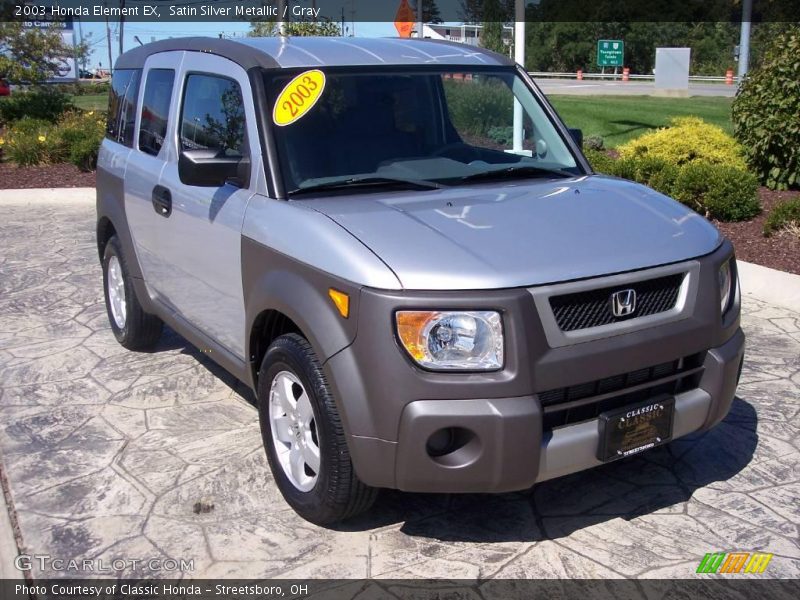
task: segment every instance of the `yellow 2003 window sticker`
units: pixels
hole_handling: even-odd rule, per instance
[[[322,96],[326,83],[326,75],[321,71],[316,69],[303,72],[290,81],[278,96],[274,106],[273,117],[274,123],[279,126],[286,126],[296,122],[308,113]]]

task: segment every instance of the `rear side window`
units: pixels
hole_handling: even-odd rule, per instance
[[[190,74],[187,78],[180,124],[180,141],[182,150],[215,150],[218,156],[241,157],[247,154],[245,143],[245,119],[243,101],[240,87],[238,83],[230,79],[218,76],[201,74]]]
[[[141,115],[141,122],[139,136],[139,150],[154,156],[158,154],[164,142],[167,130],[170,104],[174,82],[175,71],[171,69],[152,69],[147,73]]]
[[[128,147],[132,147],[134,135],[134,126],[141,71],[137,69],[116,70],[112,78],[109,102],[106,137]]]

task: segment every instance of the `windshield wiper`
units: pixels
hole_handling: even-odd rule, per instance
[[[531,165],[521,165],[467,175],[460,178],[461,182],[494,179],[500,179],[535,176],[555,176],[564,178],[575,177],[576,175],[567,171],[551,168],[540,167]]]
[[[288,193],[289,197],[313,192],[334,190],[350,188],[381,187],[404,187],[408,189],[428,190],[433,189],[439,189],[443,187],[442,185],[431,181],[384,177],[356,177],[343,180],[330,181],[296,189]]]

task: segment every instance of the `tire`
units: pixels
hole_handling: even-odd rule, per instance
[[[288,334],[279,337],[270,345],[262,362],[258,384],[259,415],[263,442],[273,476],[281,493],[288,504],[303,518],[318,525],[331,525],[355,516],[370,509],[377,496],[378,490],[367,486],[358,479],[353,467],[340,418],[334,400],[320,364],[310,344],[300,335]],[[286,408],[285,399],[287,391],[295,400],[295,422]],[[297,453],[312,457],[311,461],[304,460],[303,470],[295,470]],[[316,472],[308,465],[313,462],[314,444],[316,444],[319,468]],[[298,444],[303,450],[296,450]]]
[[[144,311],[139,302],[118,237],[113,235],[106,244],[102,263],[103,273],[103,286],[108,319],[117,341],[123,346],[131,350],[144,350],[152,348],[161,337],[163,322],[159,318]],[[124,298],[124,302],[118,301]]]

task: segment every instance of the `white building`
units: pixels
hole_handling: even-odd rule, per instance
[[[480,45],[481,36],[482,36],[483,25],[477,24],[423,24],[423,37],[433,39],[447,40],[476,46]],[[509,25],[503,25],[503,40],[506,46],[511,47],[513,42],[513,27]]]

